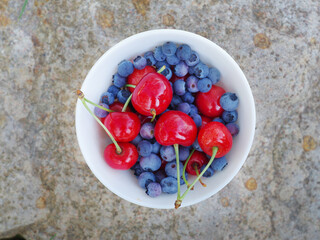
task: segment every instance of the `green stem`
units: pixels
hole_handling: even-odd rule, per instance
[[[181,204],[182,200],[184,199],[186,195],[190,190],[199,180],[209,167],[212,163],[218,150],[218,147],[213,147],[212,150],[212,154],[211,158],[206,166],[200,174],[187,189],[182,196],[177,199],[175,203],[175,208],[178,208]]]
[[[83,104],[84,106],[88,111],[95,119],[103,128],[106,132],[112,141],[115,145],[116,147],[117,153],[121,153],[122,151],[122,150],[110,132],[100,120],[99,118],[95,116],[95,115],[90,109],[86,103],[87,102],[83,99],[85,98],[79,98]]]
[[[156,116],[156,112],[155,109],[151,109],[150,112],[153,116],[151,120],[151,122],[153,122]]]
[[[91,101],[86,98],[84,98],[84,100],[94,106],[106,111],[110,113],[115,111],[112,111],[114,110],[108,109],[97,104]]]
[[[166,66],[164,65],[156,72],[159,73],[160,73],[165,70]]]
[[[22,9],[18,18],[19,21],[20,19],[21,18],[24,11],[28,2],[28,0],[25,0],[24,4],[23,5]]]
[[[179,154],[179,146],[178,144],[174,144],[174,147],[176,156],[176,160],[177,176],[177,188],[178,186],[177,199],[181,198],[180,197],[180,169]]]
[[[195,150],[196,149],[192,149],[192,150],[187,159],[184,165],[182,176],[185,183],[186,183],[187,187],[189,187],[189,184],[187,180],[186,179],[185,175],[186,167],[189,161]]]
[[[136,85],[128,84],[126,84],[125,87],[129,87],[134,88],[136,87]]]
[[[199,176],[198,164],[195,164],[194,168],[197,176]],[[200,177],[199,181],[203,187],[206,187],[206,184],[202,182],[201,178]]]
[[[122,109],[122,112],[125,112],[129,103],[130,103],[132,96],[132,94],[131,94],[125,103]]]

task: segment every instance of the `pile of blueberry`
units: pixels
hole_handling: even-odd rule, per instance
[[[135,147],[138,154],[138,160],[134,159],[135,150],[130,150],[133,157],[129,157],[132,161],[122,161],[120,166],[109,162],[114,160],[107,159],[105,151],[106,162],[116,169],[131,169],[138,179],[138,183],[150,197],[158,197],[162,192],[170,194],[177,193],[178,187],[177,178],[180,178],[180,185],[188,184],[188,175],[199,175],[206,167],[211,157],[212,145],[207,152],[203,147],[205,143],[202,139],[209,137],[205,134],[200,138],[200,130],[210,123],[215,122],[214,129],[221,128],[222,130],[227,129],[233,138],[239,134],[239,127],[236,123],[238,117],[237,108],[239,104],[239,99],[235,93],[227,92],[222,88],[216,85],[220,80],[220,73],[218,69],[208,66],[200,60],[199,54],[185,44],[178,46],[172,42],[167,42],[151,51],[147,51],[143,56],[138,56],[131,61],[125,60],[119,63],[117,72],[113,76],[113,83],[101,97],[100,105],[105,109],[95,107],[94,113],[111,133],[122,149],[125,148],[125,154],[130,151],[121,143],[131,142]],[[177,176],[177,164],[174,144],[167,144],[170,139],[182,137],[176,133],[172,133],[173,126],[165,126],[165,134],[160,133],[162,129],[156,126],[160,118],[169,118],[169,112],[185,118],[190,117],[193,121],[195,126],[195,135],[193,139],[190,133],[190,145],[186,144],[181,140],[173,143],[179,143],[179,168],[180,176]],[[228,164],[224,154],[218,154],[225,148],[231,148],[232,142],[231,137],[231,145],[226,146],[220,145],[216,157],[204,173],[203,177],[210,177],[217,171],[221,171]],[[178,129],[186,122],[182,122]]]

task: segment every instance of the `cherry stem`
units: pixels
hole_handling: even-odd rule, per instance
[[[83,99],[87,102],[96,107],[106,111],[110,113],[113,112],[115,112],[113,110],[109,109],[108,109],[93,102],[84,97]]]
[[[77,90],[77,94],[79,99],[80,99],[84,106],[87,110],[94,118],[102,127],[106,132],[109,137],[114,144],[115,144],[117,153],[120,154],[122,151],[121,147],[118,144],[110,132],[100,120],[99,118],[95,116],[95,115],[90,109],[86,103],[83,92],[79,90]]]
[[[194,168],[197,175],[198,177],[199,175],[198,164],[195,164]],[[201,178],[200,177],[199,181],[203,187],[204,187],[208,186],[206,184],[202,182]]]
[[[174,144],[174,147],[176,156],[176,160],[177,176],[177,185],[178,189],[177,194],[177,199],[181,198],[180,197],[180,169],[179,154],[179,146],[178,144]]]
[[[134,88],[136,87],[136,85],[128,84],[126,84],[125,87],[129,87]]]
[[[156,112],[155,109],[151,109],[150,112],[153,116],[151,120],[151,122],[153,122],[156,116]]]
[[[164,71],[166,67],[164,64],[157,72],[158,73],[160,73]]]
[[[182,176],[185,183],[186,183],[187,187],[191,186],[190,185],[187,180],[185,176],[186,167],[189,161],[195,150],[196,149],[192,149],[192,150],[187,159],[184,165]],[[192,188],[191,190],[193,190]]]
[[[122,112],[125,112],[127,108],[127,107],[129,104],[131,100],[132,96],[132,94],[131,94],[125,103],[122,109]]]
[[[175,203],[175,207],[176,209],[180,207],[183,199],[184,199],[186,195],[190,190],[199,180],[202,176],[207,170],[212,163],[215,157],[218,150],[218,147],[213,147],[212,150],[212,155],[208,163],[201,173],[200,174],[187,189],[180,198],[179,196]]]

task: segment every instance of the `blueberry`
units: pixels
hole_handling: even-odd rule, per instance
[[[154,57],[154,53],[151,51],[149,51],[145,53],[144,56],[144,57],[147,61],[147,65],[152,66],[154,66],[156,63],[156,59]]]
[[[232,111],[236,110],[239,104],[239,100],[236,94],[235,93],[227,92],[223,94],[220,99],[220,104],[222,108],[226,111]]]
[[[141,173],[145,172],[144,171],[141,167],[139,162],[138,162],[131,168],[134,172],[134,175],[138,177],[142,174]]]
[[[140,160],[140,165],[143,170],[148,171],[157,171],[161,166],[161,160],[159,156],[153,153],[152,152],[149,156],[143,157]]]
[[[198,86],[198,78],[192,75],[193,76],[189,76],[186,81],[187,88],[189,92],[194,93],[198,92],[199,91]]]
[[[209,68],[209,73],[207,77],[212,81],[212,84],[215,84],[219,82],[221,75],[218,69],[217,69],[213,67],[214,68]]]
[[[173,146],[172,145],[170,146],[161,146],[160,151],[160,155],[162,159],[168,162],[172,161],[172,160],[176,159],[175,155],[175,151]]]
[[[154,142],[152,148],[152,153],[159,154],[161,146],[158,142]]]
[[[161,73],[163,75],[169,80],[170,80],[172,76],[172,72],[170,68],[168,68],[164,69]]]
[[[226,157],[220,157],[222,158],[218,158],[214,159],[214,160],[211,165],[210,167],[215,171],[222,171],[224,167],[228,164]]]
[[[192,103],[193,103],[195,99],[193,95],[189,92],[187,92],[182,96],[182,100],[186,102],[191,104]]]
[[[155,48],[154,54],[154,58],[158,61],[164,61],[166,59],[166,55],[164,55],[162,51],[162,47],[160,46],[159,46]]]
[[[177,172],[176,161],[170,161],[172,162],[168,162],[165,167],[165,171],[167,175],[167,176],[171,176],[172,177],[177,178]],[[179,178],[180,176],[181,178],[183,169],[183,164],[179,161],[180,174]]]
[[[200,58],[197,52],[193,51],[192,52],[189,58],[185,61],[188,66],[194,66],[199,63],[200,59]]]
[[[176,179],[172,177],[167,177],[163,179],[162,179],[160,183],[160,184],[162,188],[162,192],[170,194],[173,194],[177,192],[177,179]]]
[[[140,129],[140,134],[142,138],[147,139],[153,139],[154,137],[154,127],[153,123],[149,122],[144,124],[143,124]]]
[[[219,117],[217,117],[213,119],[212,122],[219,122],[225,124],[225,121]]]
[[[173,85],[173,87],[175,94],[181,96],[185,94],[186,90],[185,81],[181,79],[179,79],[175,81]]]
[[[161,187],[162,186],[158,183],[152,182],[151,184],[150,182],[147,186],[146,194],[153,198],[156,197],[160,196],[162,192]]]
[[[209,177],[213,176],[214,172],[213,168],[209,167],[205,172],[203,175],[203,177]],[[207,165],[203,165],[200,169],[201,173],[203,171],[206,166]]]
[[[189,66],[188,73],[191,75],[195,74],[194,73],[194,67],[193,66]]]
[[[180,97],[176,95],[173,95],[170,105],[174,108],[180,103],[182,103],[182,101]]]
[[[232,123],[237,121],[238,115],[237,111],[236,110],[234,111],[224,111],[222,114],[222,119],[227,123]]]
[[[144,140],[140,142],[137,147],[137,150],[140,156],[141,155],[143,157],[149,156],[151,154],[152,150],[152,145],[149,141],[145,140]]]
[[[201,62],[199,62],[194,68],[194,75],[199,78],[203,78],[207,77],[209,73],[209,69],[207,65]]]
[[[182,112],[183,112],[187,114],[189,114],[189,113],[191,109],[189,104],[185,102],[178,104],[177,108],[175,109]]]
[[[139,133],[136,138],[130,142],[136,146],[140,143],[138,142],[141,142],[143,139],[140,135]]]
[[[162,49],[163,54],[167,56],[167,57],[169,56],[173,56],[176,52],[177,48],[175,43],[171,42],[165,42],[167,43],[163,44]]]
[[[123,77],[127,77],[133,72],[134,68],[133,64],[130,61],[124,60],[123,61],[119,63],[118,68],[118,74]]]
[[[110,105],[114,103],[115,97],[112,93],[108,92],[106,92],[102,94],[101,98],[101,102],[105,104]]]
[[[237,136],[239,132],[239,126],[235,123],[229,123],[227,124],[226,125],[227,129],[228,129],[233,137]]]
[[[190,107],[191,109],[189,113],[190,116],[196,114],[198,114],[198,110],[196,106],[194,104],[190,104]]]
[[[162,169],[159,170],[154,173],[155,174],[156,182],[160,183],[162,179],[166,178],[167,176],[164,170]]]
[[[206,93],[206,92],[210,91],[211,87],[212,87],[212,83],[210,79],[206,78],[201,79],[199,80],[197,85],[200,92]]]
[[[146,188],[149,183],[154,182],[156,181],[155,176],[153,173],[149,172],[143,172],[143,174],[142,172],[138,178],[138,183],[142,188]]]
[[[184,161],[188,158],[190,151],[189,147],[179,146],[179,161]]]
[[[115,86],[116,85],[112,85],[108,88],[107,92],[109,92],[113,94],[113,96],[117,96],[117,95],[120,90],[121,89]]]
[[[183,44],[179,46],[176,52],[177,57],[181,60],[186,60],[190,58],[192,51],[190,47],[191,46],[185,45],[187,44]]]
[[[143,57],[139,56],[138,56],[133,60],[133,64],[136,69],[140,70],[145,68],[147,64],[147,59]]]
[[[200,146],[198,142],[198,138],[195,138],[197,139],[193,142],[192,147],[198,151],[203,152],[203,151]]]
[[[116,87],[121,88],[125,86],[127,80],[125,79],[127,78],[120,76],[117,72],[114,76],[113,74],[113,82]]]
[[[199,127],[202,125],[202,119],[200,115],[198,114],[192,114],[194,115],[190,115],[193,120],[198,128]]]
[[[158,61],[158,63],[157,61],[155,65],[158,70],[164,66],[165,66],[167,70],[169,68],[170,70],[170,65],[165,61]]]
[[[119,101],[119,102],[124,104],[127,100],[131,94],[131,92],[125,89],[123,89],[119,91],[117,95],[117,97]]]
[[[108,112],[100,108],[96,107],[94,109],[94,113],[97,117],[101,118],[105,118],[108,114]],[[109,109],[109,106],[108,105],[104,103],[100,103],[99,105],[105,108]]]
[[[188,66],[185,64],[186,63],[182,61],[180,62],[176,65],[174,67],[174,71],[175,75],[179,77],[184,77],[187,73],[188,75]]]
[[[177,65],[180,61],[180,59],[175,55],[171,55],[173,56],[167,56],[166,60],[168,64],[173,65]]]

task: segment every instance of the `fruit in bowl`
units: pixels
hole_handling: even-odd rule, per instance
[[[76,121],[77,134],[81,150],[91,170],[104,185],[121,197],[136,204],[156,208],[173,208],[176,201],[176,207],[194,204],[211,196],[232,180],[242,165],[248,153],[253,139],[255,120],[254,104],[249,86],[242,72],[230,56],[212,42],[195,34],[177,30],[155,30],[135,35],[119,43],[102,56],[89,73],[82,87],[81,101],[86,103],[83,93],[95,103],[110,105],[116,100],[124,104],[122,113],[108,113],[94,109],[96,119],[100,118],[100,124],[115,143],[108,145],[102,128],[91,119],[79,101],[77,106]],[[204,151],[205,160],[203,165],[191,164],[188,169],[194,169],[198,176],[187,175],[184,168],[189,160],[194,161],[192,157],[194,150]],[[137,115],[122,121],[113,121],[114,125],[107,124],[110,115]],[[195,185],[203,176],[210,177],[205,180],[207,188]],[[133,167],[134,174],[139,176],[138,181],[131,171],[122,171],[114,169],[127,169]],[[229,166],[224,168],[221,159],[228,159]],[[131,114],[127,113],[128,105],[132,101]],[[118,64],[109,64],[116,60]],[[107,89],[107,93],[100,92]],[[135,121],[138,117],[141,122]],[[216,153],[218,158],[214,160]],[[111,81],[113,75],[113,85]]]

